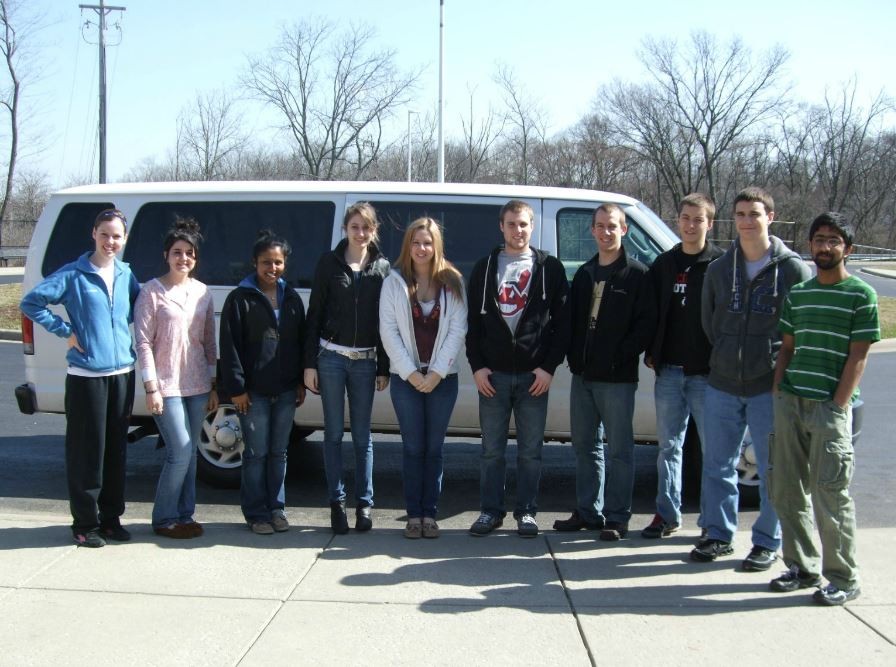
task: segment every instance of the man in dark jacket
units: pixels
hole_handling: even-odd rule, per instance
[[[690,554],[694,561],[705,562],[733,553],[732,541],[737,528],[738,496],[737,464],[745,431],[749,425],[759,480],[760,512],[752,528],[752,549],[742,563],[744,571],[765,571],[775,562],[781,542],[779,521],[767,495],[768,442],[773,420],[772,389],[776,359],[781,342],[778,324],[783,303],[791,287],[811,277],[809,267],[778,238],[769,235],[769,227],[774,218],[774,201],[768,193],[757,187],[749,187],[736,194],[734,215],[738,237],[727,251],[708,268],[703,287],[701,313],[703,328],[712,346],[708,384],[705,394],[705,441],[701,490],[706,538]]]
[[[676,532],[681,525],[682,451],[690,415],[694,419],[698,435],[704,440],[703,404],[709,369],[711,346],[702,328],[701,319],[701,295],[704,276],[709,263],[721,255],[722,251],[707,240],[707,233],[712,228],[715,215],[715,204],[707,195],[694,193],[683,198],[678,208],[678,226],[681,242],[658,257],[651,266],[650,274],[658,304],[658,323],[655,337],[645,357],[645,364],[656,372],[656,379],[654,392],[659,450],[657,460],[658,484],[655,515],[652,522],[641,533],[644,538],[660,538]],[[697,522],[702,527],[702,515]]]
[[[471,275],[468,291],[468,330],[466,338],[466,352],[479,393],[479,410],[482,435],[481,478],[481,514],[469,531],[474,535],[486,535],[502,524],[505,515],[504,494],[506,463],[505,456],[511,412],[515,418],[517,449],[517,490],[514,514],[521,537],[534,537],[539,533],[536,521],[538,487],[541,473],[541,457],[548,403],[548,392],[557,366],[562,362],[569,340],[568,286],[563,265],[558,259],[529,246],[535,221],[534,210],[524,201],[512,200],[501,209],[499,220],[505,243],[476,264]]]
[[[647,267],[626,255],[622,243],[627,227],[625,212],[616,204],[601,204],[594,213],[591,230],[599,252],[579,268],[573,279],[570,300],[572,330],[568,362],[573,374],[570,399],[571,440],[576,453],[576,485],[577,507],[570,519],[554,523],[555,530],[569,531],[587,528],[601,529],[602,540],[617,540],[626,536],[630,517],[634,476],[633,456],[634,450],[633,427],[634,399],[638,381],[639,356],[652,340],[656,319],[656,309]],[[606,478],[602,443],[595,437],[602,421],[606,435],[610,465]]]

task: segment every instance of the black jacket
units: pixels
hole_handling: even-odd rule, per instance
[[[709,373],[709,362],[712,346],[703,330],[701,316],[701,298],[705,272],[710,263],[724,253],[721,249],[708,241],[694,264],[689,270],[687,285],[688,297],[685,304],[687,357],[684,361],[683,370],[685,375],[705,375]],[[650,273],[658,306],[658,319],[656,333],[648,352],[654,368],[658,373],[664,361],[662,355],[665,339],[668,313],[673,297],[673,289],[676,278],[677,268],[674,254],[682,248],[680,242],[670,250],[658,256],[650,268]]]
[[[317,265],[309,303],[304,366],[308,368],[316,368],[319,351],[319,338],[346,347],[377,348],[377,376],[389,375],[389,360],[382,346],[379,334],[379,301],[383,280],[390,272],[390,264],[373,242],[369,245],[370,260],[362,272],[361,280],[356,284],[353,271],[345,261],[344,256],[348,241],[344,238],[334,249],[323,254]]]
[[[228,396],[236,396],[250,391],[271,397],[303,384],[303,348],[305,337],[305,310],[300,296],[281,279],[278,289],[279,294],[280,318],[278,324],[272,305],[259,288],[251,275],[229,294],[222,309],[220,325],[220,342],[219,385]]]
[[[499,245],[489,256],[478,261],[472,272],[468,289],[468,328],[466,338],[466,354],[473,372],[485,367],[495,371],[518,373],[530,372],[539,367],[552,374],[563,359],[569,341],[568,296],[569,288],[563,265],[557,258],[537,249],[532,249],[534,257],[533,278],[528,295],[528,300],[517,326],[515,334],[511,332],[498,306],[497,281],[498,254],[503,249]]]
[[[574,277],[571,290],[572,336],[568,358],[571,371],[589,381],[629,383],[638,381],[639,356],[652,341],[656,324],[656,306],[647,266],[626,256],[624,252],[611,266],[612,273],[605,286],[595,328],[589,329],[591,301],[598,259],[597,255],[580,267]]]

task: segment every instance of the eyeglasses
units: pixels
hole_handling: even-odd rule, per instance
[[[824,246],[832,248],[840,248],[843,244],[843,240],[839,237],[832,237],[816,236],[811,239],[811,244],[818,246]]]

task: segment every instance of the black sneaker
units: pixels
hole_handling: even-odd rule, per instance
[[[593,522],[586,521],[577,510],[574,510],[569,519],[563,520],[556,520],[553,525],[554,530],[560,532],[575,532],[583,529],[590,530],[601,530],[604,526],[604,518],[600,515],[597,521]]]
[[[819,587],[821,583],[821,578],[817,575],[810,574],[803,571],[797,566],[793,565],[790,569],[780,576],[769,583],[769,588],[775,592],[792,592],[804,588]]]
[[[522,537],[537,537],[539,530],[536,521],[533,515],[526,513],[519,516],[517,520],[518,531],[518,535]]]
[[[627,524],[612,521],[606,522],[605,527],[600,531],[599,539],[605,541],[617,541],[626,537],[628,529]]]
[[[666,522],[661,515],[655,514],[651,524],[641,531],[641,537],[649,539],[656,539],[667,536],[680,530],[680,524],[676,522]]]
[[[828,585],[821,588],[813,594],[813,600],[818,603],[829,606],[838,606],[857,598],[861,593],[859,586],[849,589],[841,589],[830,583]]]
[[[711,562],[722,556],[726,556],[733,553],[733,548],[730,542],[709,538],[690,552],[690,558],[695,561],[702,562]]]
[[[131,540],[131,535],[120,523],[116,522],[115,524],[107,524],[100,527],[100,533],[104,539],[119,542],[125,542]]]
[[[340,535],[348,533],[349,527],[346,514],[344,501],[336,501],[330,503],[331,513],[331,528],[334,533]]]
[[[483,511],[472,525],[469,530],[472,535],[479,536],[484,536],[503,525],[503,518]]]
[[[778,557],[776,551],[756,545],[754,545],[746,558],[742,561],[742,569],[745,571],[766,571],[775,563]]]
[[[373,525],[371,514],[371,506],[361,506],[356,508],[356,519],[355,530],[358,532],[365,532],[371,530]]]
[[[77,545],[90,548],[98,548],[106,546],[106,541],[100,534],[99,529],[93,529],[84,533],[74,533],[73,538]]]

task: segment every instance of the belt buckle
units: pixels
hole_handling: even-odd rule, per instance
[[[352,350],[348,352],[348,357],[352,360],[357,360],[361,359],[361,352],[353,350]]]

